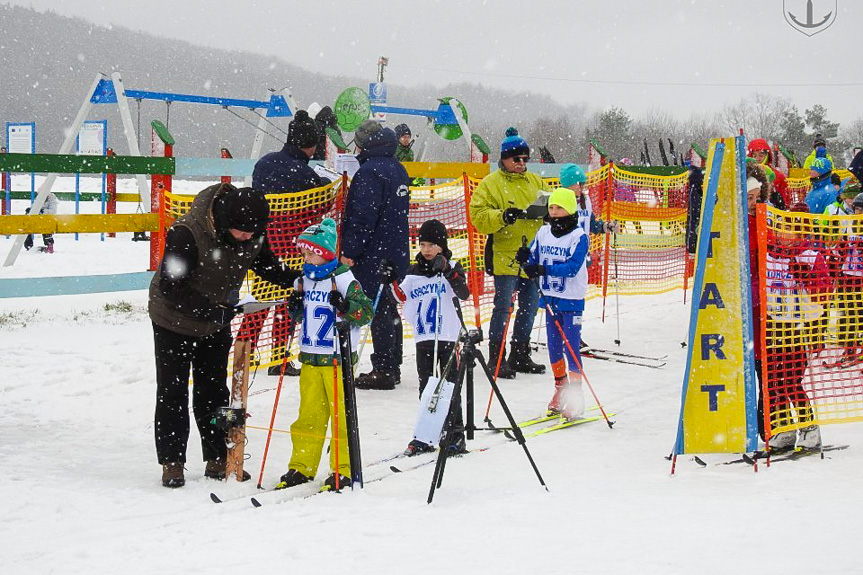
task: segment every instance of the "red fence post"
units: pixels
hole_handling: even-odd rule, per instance
[[[164,194],[172,191],[172,176],[168,174],[152,174],[151,179],[151,213],[159,213],[159,230],[150,233],[150,264],[149,271],[156,271],[163,254],[165,233],[165,207]],[[168,158],[173,157],[173,148],[174,140],[164,125],[158,121],[152,121],[153,132],[151,144],[151,149],[155,154],[159,151],[158,147],[163,146],[163,157]],[[161,144],[157,142],[157,137]]]
[[[106,176],[106,191],[107,195],[106,214],[112,215],[116,213],[116,206],[117,200],[116,193],[117,177],[116,173],[108,173]],[[116,155],[112,148],[107,148],[106,152],[106,156],[111,157]],[[108,232],[108,237],[116,237],[116,233],[112,232]]]
[[[231,159],[232,157],[230,151],[226,148],[221,148],[221,158],[226,159]],[[221,176],[221,180],[220,180],[222,184],[230,184],[232,180],[231,176]]]

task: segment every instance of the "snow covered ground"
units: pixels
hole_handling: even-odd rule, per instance
[[[550,491],[542,490],[519,445],[482,431],[468,447],[497,446],[450,462],[432,506],[426,504],[432,465],[367,484],[365,490],[276,503],[291,492],[263,495],[264,507],[254,510],[245,497],[216,506],[208,497],[212,490],[227,498],[257,494],[256,484],[204,480],[197,433],[192,430],[185,488],[163,489],[153,443],[154,375],[151,328],[146,313],[145,291],[95,295],[0,300],[0,463],[0,573],[198,573],[241,569],[249,573],[527,573],[706,573],[755,572],[793,574],[861,572],[857,548],[863,501],[858,491],[863,463],[863,424],[824,427],[824,443],[850,443],[848,450],[753,470],[745,465],[717,465],[734,455],[703,456],[710,465],[702,469],[684,455],[673,479],[666,459],[675,435],[686,350],[680,348],[689,315],[680,293],[621,299],[622,349],[636,353],[669,356],[668,366],[658,370],[586,359],[587,372],[607,410],[615,412],[613,430],[599,421],[527,440]],[[98,236],[59,236],[55,255],[22,253],[14,269],[0,271],[0,278],[143,271],[149,246],[130,242],[127,235],[100,243]],[[417,396],[412,342],[407,342],[402,384],[395,391],[358,391],[364,460],[369,463],[400,451],[411,437]],[[550,376],[523,376],[501,385],[518,420],[542,413],[553,389]],[[249,425],[267,426],[278,380],[260,371],[252,380]],[[608,322],[601,324],[601,300],[589,301],[584,334],[593,346],[611,348],[616,337],[613,300],[609,300]],[[263,484],[271,487],[285,470],[290,456],[290,435],[274,433]],[[275,427],[286,430],[297,412],[296,380],[287,378]],[[257,480],[266,432],[250,428],[247,468]],[[489,387],[478,377],[476,418],[482,419]],[[386,465],[367,469],[367,480],[380,476]],[[491,417],[497,425],[506,421],[496,406]],[[12,240],[0,237],[0,252],[5,255]]]

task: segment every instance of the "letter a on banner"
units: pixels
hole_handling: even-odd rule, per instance
[[[707,167],[708,179],[702,207],[700,232],[697,247],[695,281],[690,320],[688,355],[674,455],[686,453],[738,453],[755,450],[757,446],[756,378],[754,365],[751,290],[749,275],[748,216],[745,187],[745,167],[744,138],[715,139],[710,144]]]

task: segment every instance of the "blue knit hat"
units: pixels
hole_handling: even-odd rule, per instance
[[[298,249],[306,248],[329,261],[336,259],[336,247],[338,234],[335,221],[330,218],[326,218],[319,224],[315,224],[308,227],[301,233],[297,240],[296,245]]]
[[[832,162],[828,159],[819,157],[814,160],[811,165],[810,168],[815,171],[821,176],[825,176],[831,172],[833,167]]]
[[[581,167],[572,163],[568,163],[561,167],[559,178],[561,187],[567,188],[578,183],[586,184],[587,180],[587,176]]]
[[[511,158],[512,157],[521,155],[528,156],[530,155],[530,148],[526,141],[518,135],[517,128],[511,127],[506,130],[506,136],[501,144],[501,159]]]

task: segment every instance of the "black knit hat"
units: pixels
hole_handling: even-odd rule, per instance
[[[412,133],[409,127],[404,123],[397,125],[394,129],[397,138],[401,139],[400,138],[405,135],[412,136]]]
[[[230,188],[224,198],[225,213],[228,228],[233,228],[241,231],[261,234],[265,232],[269,217],[269,206],[264,194],[249,188]]]
[[[444,252],[448,252],[447,239],[448,239],[446,226],[441,222],[435,219],[431,219],[423,223],[418,232],[418,241],[423,242],[429,242],[438,245]]]
[[[307,111],[303,110],[299,110],[295,115],[293,121],[289,124],[287,142],[301,148],[308,148],[318,145],[319,133],[317,125],[313,119],[309,116]]]

